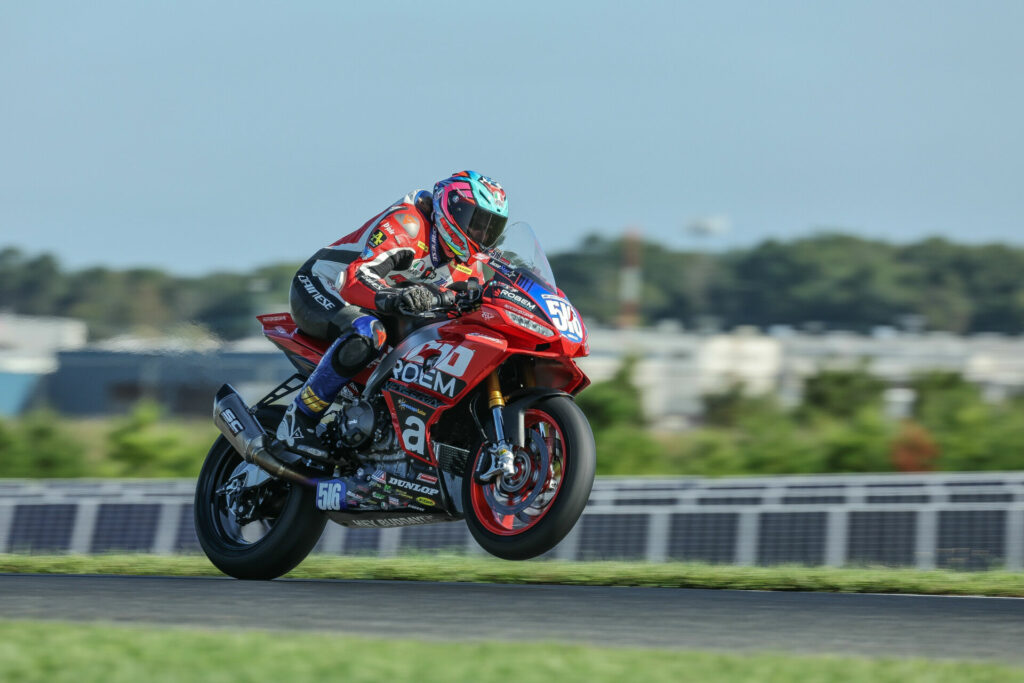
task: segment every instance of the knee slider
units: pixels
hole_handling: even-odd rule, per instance
[[[342,340],[337,344],[332,360],[333,367],[340,374],[347,377],[352,377],[366,367],[377,355],[385,342],[386,334],[383,324],[373,316],[365,315],[358,318],[353,322],[350,336]]]
[[[337,346],[332,359],[332,364],[336,372],[345,377],[351,377],[359,372],[369,364],[377,354],[371,340],[361,335],[352,335]]]

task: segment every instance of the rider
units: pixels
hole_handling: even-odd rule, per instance
[[[411,314],[436,308],[452,301],[447,287],[473,279],[483,282],[479,261],[472,258],[484,247],[492,246],[504,230],[508,214],[506,195],[500,184],[474,171],[461,171],[435,184],[432,194],[424,189],[410,193],[352,233],[315,253],[296,273],[289,297],[294,320],[305,334],[334,341],[287,410],[276,434],[293,452],[320,457],[327,455],[316,433],[316,425],[346,383],[377,357],[386,343],[386,332],[378,314]]]

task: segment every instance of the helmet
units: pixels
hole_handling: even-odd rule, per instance
[[[460,261],[465,262],[483,248],[493,246],[501,235],[506,225],[508,214],[506,195],[501,186],[489,178],[474,171],[460,171],[434,185],[433,200],[433,219],[435,228],[440,238]]]

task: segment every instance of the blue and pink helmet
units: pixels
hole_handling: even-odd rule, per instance
[[[476,172],[467,170],[456,173],[435,185],[433,193],[433,222],[440,238],[460,261],[465,262],[482,249],[494,245],[503,232],[508,218],[508,211],[506,195],[502,187],[491,179]]]

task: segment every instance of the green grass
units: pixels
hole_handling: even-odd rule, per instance
[[[674,563],[578,562],[545,561],[509,562],[493,558],[450,555],[427,555],[390,558],[311,556],[287,576],[294,578],[327,579],[356,579],[584,585],[631,586],[871,593],[900,593],[1024,597],[1024,572],[987,571],[983,572],[925,571],[887,568],[771,567],[747,567]],[[222,574],[202,556],[110,555],[93,556],[63,555],[53,556],[0,554],[0,572],[24,573],[161,575],[166,576],[217,576]]]
[[[208,630],[145,626],[78,625],[56,622],[0,621],[0,680],[90,683],[157,681],[274,681],[341,680],[351,683],[363,681],[553,681],[667,681],[785,681],[793,683],[863,681],[875,683],[919,681],[942,683],[1021,681],[1024,669],[978,662],[787,655],[767,653],[745,654],[593,647],[544,643],[465,643],[366,638],[314,633]]]

